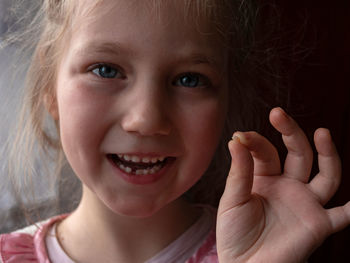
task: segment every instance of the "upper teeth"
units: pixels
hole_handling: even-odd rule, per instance
[[[139,162],[148,163],[157,163],[159,160],[160,162],[164,161],[165,157],[141,157],[133,155],[128,155],[118,154],[118,157],[126,161],[130,161],[136,163],[141,163]]]

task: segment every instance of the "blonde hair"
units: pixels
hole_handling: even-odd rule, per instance
[[[49,111],[52,103],[55,103],[54,94],[57,68],[61,55],[63,44],[67,39],[69,30],[72,30],[74,14],[78,11],[77,1],[65,0],[44,0],[37,2],[37,13],[27,30],[25,36],[31,36],[30,40],[35,46],[27,74],[23,104],[16,130],[16,134],[10,150],[10,158],[9,173],[14,176],[14,181],[19,188],[26,188],[34,174],[33,164],[35,156],[40,156],[40,162],[48,163],[53,159],[56,166],[54,176],[50,178],[48,173],[46,179],[56,182],[56,178],[66,163],[60,142],[59,133],[59,123],[51,118]],[[226,147],[227,142],[235,129],[250,129],[255,127],[256,121],[248,120],[245,115],[253,115],[258,112],[251,107],[258,104],[252,100],[256,83],[249,81],[257,68],[258,58],[255,46],[255,26],[257,18],[257,8],[253,1],[243,0],[184,0],[184,18],[192,17],[190,22],[195,22],[203,18],[212,23],[215,35],[221,39],[223,46],[229,50],[229,66],[228,70],[230,90],[230,109],[222,139],[217,152],[210,167],[199,183],[190,190],[188,194],[193,201],[217,204],[222,191],[230,159]],[[161,8],[169,1],[154,0],[149,2],[156,15],[160,13]],[[86,15],[104,0],[98,0],[92,5],[85,9]],[[19,38],[15,36],[14,40],[10,38],[10,42]],[[50,165],[47,170],[53,170]],[[251,104],[246,102],[251,100]]]

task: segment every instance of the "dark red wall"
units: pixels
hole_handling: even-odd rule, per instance
[[[343,162],[343,177],[341,186],[338,192],[327,206],[331,207],[344,204],[350,199],[350,59],[350,0],[334,1],[286,0],[274,2],[280,17],[280,30],[281,43],[285,48],[282,54],[287,55],[283,61],[286,71],[286,77],[290,94],[287,110],[293,115],[311,138],[314,130],[319,127],[325,127],[330,129]],[[350,226],[343,231],[332,236],[312,255],[309,262],[350,262]],[[315,160],[315,173],[317,165]]]

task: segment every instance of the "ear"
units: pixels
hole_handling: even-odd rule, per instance
[[[56,101],[56,96],[48,92],[49,93],[45,93],[43,99],[44,105],[46,109],[54,120],[57,121],[58,121],[59,117],[58,108],[57,99]]]

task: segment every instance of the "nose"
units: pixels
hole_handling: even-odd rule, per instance
[[[168,135],[170,132],[170,121],[168,117],[167,98],[164,91],[159,87],[158,87],[153,84],[146,85],[144,81],[143,85],[137,85],[131,88],[128,92],[128,97],[125,102],[127,103],[121,123],[121,125],[124,131],[137,134],[141,136],[145,136]]]

